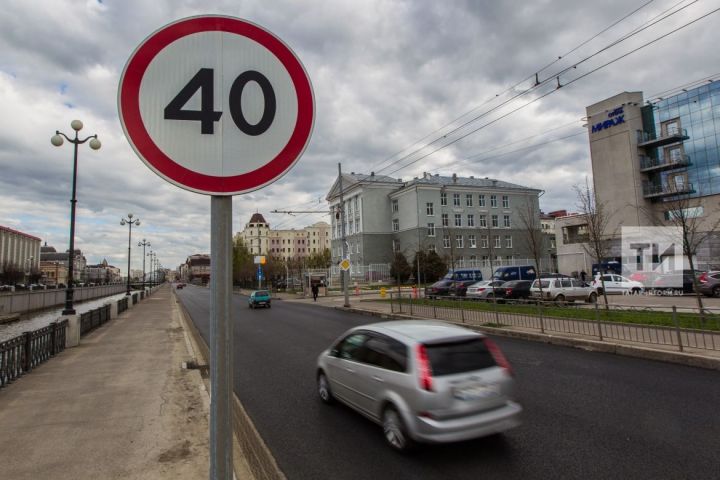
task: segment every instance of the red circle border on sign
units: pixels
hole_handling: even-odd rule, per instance
[[[198,193],[228,195],[249,192],[271,183],[288,171],[301,156],[309,140],[314,121],[314,101],[312,87],[304,68],[293,52],[280,40],[269,32],[256,25],[236,18],[217,16],[202,16],[181,20],[161,28],[145,40],[136,50],[128,61],[120,81],[119,100],[120,119],[129,141],[137,153],[151,169],[170,182]],[[149,65],[158,53],[175,41],[188,35],[208,31],[217,31],[237,34],[248,38],[260,44],[274,54],[287,70],[292,80],[297,94],[298,110],[295,127],[287,143],[274,159],[256,170],[239,175],[223,177],[202,174],[184,167],[169,158],[155,143],[146,129],[141,117],[139,99],[141,82]]]

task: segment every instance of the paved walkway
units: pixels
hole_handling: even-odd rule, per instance
[[[182,370],[181,362],[189,358],[180,318],[180,311],[168,287],[162,288],[110,322],[82,338],[79,346],[64,351],[0,391],[0,478],[17,480],[142,479],[200,479],[208,477],[208,400],[198,370]]]

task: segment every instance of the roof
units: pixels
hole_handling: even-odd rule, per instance
[[[350,173],[342,173],[343,187],[343,192],[345,192],[357,185],[368,184],[373,184],[382,185],[399,188],[403,185],[402,179],[381,175],[376,175],[373,171],[369,174],[359,174],[352,172]],[[326,197],[326,201],[339,195],[339,178],[336,179]]]
[[[21,236],[34,240],[40,241],[42,240],[38,237],[7,227],[0,225],[0,231],[3,231]]]
[[[41,246],[41,253],[55,253],[56,251],[56,249],[54,247],[45,245],[46,246]]]
[[[422,177],[413,179],[405,184],[405,186],[422,185],[453,186],[460,186],[480,188],[494,188],[506,190],[511,189],[535,191],[541,191],[541,190],[487,177],[482,178],[453,176],[445,176],[426,174]]]
[[[258,213],[254,213],[248,223],[267,223],[262,214]]]
[[[366,329],[379,332],[393,337],[420,342],[431,342],[437,340],[464,337],[483,336],[480,334],[462,327],[443,322],[436,321],[416,320],[409,320],[405,321],[397,321],[383,322],[357,327],[357,329]]]

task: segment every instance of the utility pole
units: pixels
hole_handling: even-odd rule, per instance
[[[341,164],[338,163],[340,197],[340,212],[342,251],[342,259],[346,258],[347,254],[347,248],[345,224],[345,214],[342,177]],[[350,307],[348,287],[349,289],[349,271],[341,270],[341,277],[343,282],[344,300],[344,307]]]

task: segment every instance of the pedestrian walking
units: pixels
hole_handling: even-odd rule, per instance
[[[583,269],[580,273],[581,281],[584,282],[586,281],[586,273]]]
[[[318,294],[319,292],[319,288],[317,283],[313,283],[311,287],[313,298],[314,301],[317,301]]]

